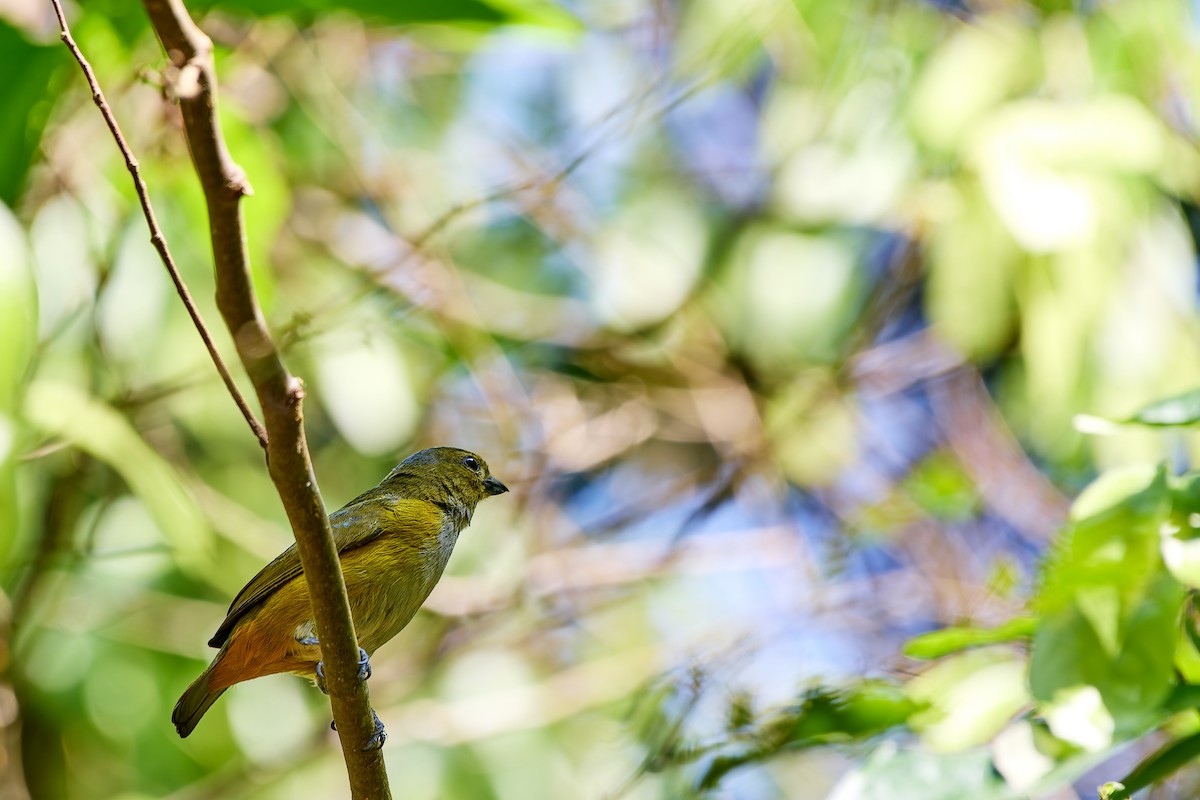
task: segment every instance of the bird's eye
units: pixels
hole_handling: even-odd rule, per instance
[[[480,468],[480,464],[476,458],[472,456],[466,456],[462,461],[463,465],[474,472],[478,472]]]

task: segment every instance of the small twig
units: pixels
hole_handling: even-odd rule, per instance
[[[237,387],[214,342],[175,263],[163,234],[158,224],[139,165],[123,135],[112,111],[107,103],[93,70],[71,35],[60,0],[51,0],[61,31],[60,37],[82,69],[90,89],[93,101],[100,111],[125,161],[126,166],[131,175],[144,215],[151,233],[151,241],[157,251],[211,358],[225,385],[263,449],[267,449],[268,443],[266,431],[254,415],[245,398]]]

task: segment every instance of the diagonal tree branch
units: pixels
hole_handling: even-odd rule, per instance
[[[358,648],[340,564],[310,460],[303,425],[301,382],[287,372],[263,320],[251,281],[239,201],[250,192],[244,172],[229,156],[217,118],[216,83],[211,40],[196,26],[180,0],[143,0],[149,18],[174,65],[180,70],[177,91],[188,143],[207,203],[217,285],[217,303],[262,405],[268,435],[267,464],[293,529],[311,597],[333,711],[340,737],[353,797],[373,800],[391,797],[381,751],[365,749],[375,729],[365,684],[358,677]]]
[[[104,96],[94,72],[71,35],[60,0],[51,0],[60,28],[62,40],[81,67],[91,91],[93,101],[99,109],[115,140],[133,180],[136,192],[151,234],[151,241],[158,253],[210,356],[226,387],[264,450],[268,447],[266,431],[258,421],[238,388],[217,349],[207,328],[175,263],[163,234],[157,222],[139,166]]]
[[[249,413],[247,417],[266,451],[268,468],[292,525],[309,589],[326,669],[326,680],[347,766],[352,796],[360,800],[388,800],[390,793],[381,751],[364,749],[375,731],[366,686],[358,677],[358,648],[339,560],[311,464],[303,427],[303,385],[284,368],[261,315],[250,278],[239,200],[251,192],[243,172],[230,158],[217,122],[215,77],[211,41],[194,23],[179,0],[143,0],[150,20],[174,65],[181,71],[175,85],[192,156],[207,202],[216,277],[218,306],[264,410],[265,433]],[[90,67],[71,36],[59,0],[53,0],[64,41],[83,69],[94,99],[118,143],[134,181],[157,248],[232,394],[246,413],[248,409],[221,362],[181,280],[154,217],[138,166],[121,134]]]

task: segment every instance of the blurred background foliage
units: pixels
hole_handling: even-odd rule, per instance
[[[216,44],[224,134],[256,191],[244,206],[256,286],[292,370],[308,384],[308,434],[326,503],[336,509],[416,448],[445,442],[479,450],[515,492],[482,508],[425,611],[373,660],[372,698],[390,732],[385,753],[398,798],[430,798],[1040,798],[1196,796],[1200,791],[1200,605],[1200,478],[1188,471],[1200,445],[1200,345],[1196,261],[1200,63],[1198,7],[1182,0],[445,0],[218,0],[190,6]],[[209,657],[205,644],[240,585],[291,540],[259,451],[213,370],[151,247],[124,167],[42,0],[2,0],[0,21],[0,415],[0,798],[274,798],[343,796],[346,782],[323,697],[295,677],[267,678],[232,690],[185,743],[167,721],[174,699]],[[174,75],[137,4],[90,0],[67,11],[138,157],[178,262],[215,331],[205,209],[170,98]]]

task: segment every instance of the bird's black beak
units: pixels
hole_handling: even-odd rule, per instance
[[[489,477],[482,482],[489,496],[498,495],[509,491],[505,485],[494,477]]]

